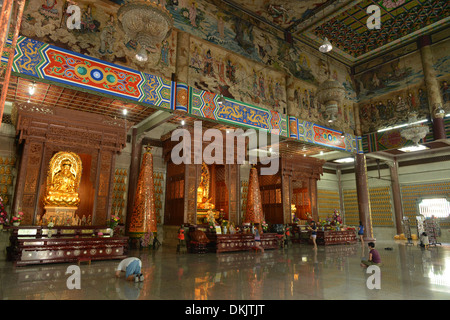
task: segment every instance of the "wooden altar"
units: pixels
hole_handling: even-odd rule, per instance
[[[128,241],[128,237],[120,236],[110,236],[110,230],[103,226],[61,227],[57,227],[51,230],[51,237],[48,236],[49,230],[47,227],[35,226],[21,226],[17,227],[9,227],[13,230],[10,239],[10,245],[7,249],[7,254],[8,260],[13,261],[16,266],[21,266],[33,264],[64,263],[97,260],[101,260],[122,259],[127,257]]]

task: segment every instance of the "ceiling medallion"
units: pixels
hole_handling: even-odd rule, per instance
[[[137,60],[142,61],[147,61],[147,51],[156,52],[156,44],[161,44],[171,33],[173,26],[173,17],[165,7],[152,2],[149,0],[132,0],[120,7],[117,13],[119,24],[121,28],[129,39],[134,41],[139,44],[140,48],[136,57]]]
[[[417,112],[413,112],[409,114],[408,123],[409,125],[405,128],[400,131],[402,137],[413,142],[415,146],[418,146],[418,142],[426,136],[426,135],[429,131],[429,127],[420,123],[418,123],[417,116]]]

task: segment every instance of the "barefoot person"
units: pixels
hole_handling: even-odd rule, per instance
[[[369,259],[367,260],[361,260],[361,266],[366,268],[371,265],[381,265],[381,258],[379,252],[375,249],[375,245],[373,242],[369,242],[368,244],[369,250]]]
[[[119,277],[121,272],[125,272],[125,276],[126,280],[131,281],[139,282],[144,280],[144,276],[141,272],[142,263],[141,260],[135,257],[129,257],[121,261],[116,269],[116,275],[117,279]]]

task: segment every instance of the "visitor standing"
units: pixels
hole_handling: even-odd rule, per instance
[[[364,227],[361,221],[359,221],[358,233],[360,240],[363,245],[364,242],[363,238],[364,232]]]
[[[315,221],[313,221],[315,220],[311,221],[311,225],[310,227],[311,233],[311,237],[310,237],[312,240],[314,245],[314,249],[317,249],[316,239],[317,235],[317,227]]]

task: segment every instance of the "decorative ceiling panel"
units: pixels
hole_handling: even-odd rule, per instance
[[[144,106],[102,96],[41,82],[34,82],[30,80],[14,76],[12,76],[9,85],[7,95],[7,101],[14,103],[15,102],[29,103],[49,107],[58,107],[98,114],[105,115],[113,118],[126,118],[130,125],[139,123],[144,120],[157,110]],[[34,84],[35,86],[35,93],[31,96],[28,89]],[[127,116],[124,117],[122,112],[125,108],[128,111]]]
[[[395,41],[413,34],[418,34],[433,27],[437,28],[443,26],[438,22],[442,21],[449,16],[449,6],[447,0],[399,0],[395,1],[391,0],[381,0],[377,1],[369,0],[363,0],[351,8],[335,16],[316,27],[311,31],[314,35],[320,38],[327,37],[334,46],[355,58],[370,52]],[[366,11],[369,6],[375,4],[380,8],[381,20],[381,29],[371,29],[367,28],[367,22],[370,16]]]
[[[316,12],[323,5],[331,1],[321,0],[295,0],[297,1],[287,0],[276,1],[270,0],[262,0],[258,1],[252,0],[241,0],[235,1],[242,8],[284,29],[290,28],[297,24],[298,22],[308,18]],[[224,1],[227,2],[232,3],[232,1]]]

